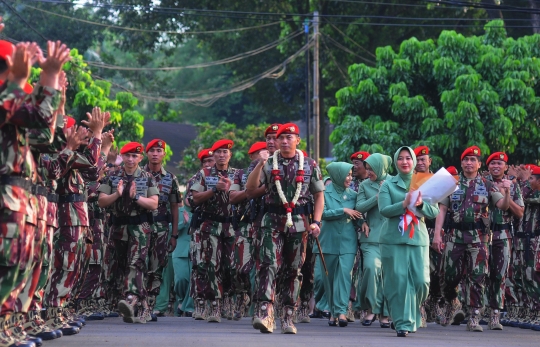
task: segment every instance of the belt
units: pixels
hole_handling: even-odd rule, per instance
[[[152,213],[144,213],[144,214],[133,216],[123,216],[119,217],[115,216],[112,216],[112,219],[113,225],[117,226],[130,225],[139,225],[145,223],[153,224],[153,217]]]
[[[273,213],[281,215],[286,215],[287,211],[286,210],[283,206],[269,205],[270,206],[266,206],[265,211],[268,213]],[[296,206],[296,207],[292,209],[292,215],[304,215],[309,213],[308,209],[306,205],[302,205],[300,206]]]
[[[89,210],[88,213],[89,219],[95,219],[104,220],[105,218],[105,214],[102,212]]]
[[[463,231],[466,230],[470,230],[485,229],[485,224],[481,221],[477,221],[479,222],[464,223],[466,222],[457,223],[453,222],[450,226],[451,229],[455,229]]]
[[[59,195],[58,194],[50,193],[51,194],[47,194],[47,198],[48,202],[57,203],[58,203],[59,199]]]
[[[154,222],[172,222],[172,215],[168,213],[167,214],[163,214],[159,215],[153,217]]]
[[[202,219],[204,220],[208,220],[221,223],[231,223],[232,221],[232,217],[228,217],[222,216],[216,214],[206,213],[202,213]]]
[[[524,238],[540,236],[540,229],[536,229],[535,231],[531,232],[516,232],[515,235],[518,238]]]
[[[10,185],[17,186],[26,190],[30,189],[32,185],[32,182],[28,179],[23,177],[17,176],[4,175],[0,175],[0,184],[3,185]]]
[[[60,203],[82,202],[86,202],[86,196],[83,194],[70,194],[66,195],[60,195],[58,201]]]
[[[48,194],[48,190],[45,186],[37,185],[32,185],[31,189],[31,193],[34,195],[47,196]]]
[[[494,232],[499,231],[508,230],[510,229],[510,225],[509,223],[506,223],[502,224],[494,224],[492,228],[493,233]]]

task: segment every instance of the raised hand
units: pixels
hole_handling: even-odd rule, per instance
[[[70,58],[70,51],[65,44],[63,44],[59,41],[48,41],[48,55],[45,59],[42,54],[39,58],[39,64],[42,69],[40,80],[41,85],[50,87],[58,90],[58,80],[59,74],[63,66]]]
[[[227,192],[229,189],[231,185],[231,183],[230,178],[219,175],[219,180],[217,184],[216,183],[216,188],[217,190]]]
[[[78,126],[74,126],[65,130],[66,140],[66,148],[73,151],[77,150],[77,149],[80,145],[85,143],[85,140],[87,136],[87,129],[83,127]]]
[[[130,196],[132,199],[135,198],[136,194],[136,185],[134,181],[131,182],[130,191],[129,189]]]
[[[99,107],[94,107],[91,114],[87,112],[88,121],[84,120],[81,122],[84,124],[91,130],[96,138],[101,138],[102,130],[106,126],[107,122],[105,114],[109,114],[108,112],[103,114]],[[110,118],[110,115],[107,117]]]
[[[111,129],[111,130],[102,134],[102,147],[101,145],[102,151],[107,157],[114,142],[114,129]],[[115,159],[116,161],[116,156]]]
[[[118,183],[117,188],[117,192],[118,192],[120,196],[122,196],[124,189],[124,181],[122,180],[121,179]]]
[[[22,89],[29,78],[32,64],[29,50],[28,49],[29,44],[24,42],[16,44],[14,53],[12,57],[6,57],[6,63],[9,69],[8,80],[18,85]]]

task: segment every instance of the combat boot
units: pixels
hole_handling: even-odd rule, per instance
[[[273,304],[269,302],[259,302],[259,309],[252,323],[254,328],[259,330],[263,333],[272,333],[274,329],[274,311]]]
[[[425,304],[420,305],[421,321],[419,327],[422,328],[427,328],[427,319],[426,306],[426,302],[423,303]]]
[[[540,331],[540,311],[534,311],[534,319],[531,323],[531,329],[535,331]]]
[[[78,301],[78,306],[79,308],[77,312],[78,315],[85,316],[90,315],[90,311],[87,300],[83,299],[82,299]]]
[[[16,342],[14,338],[12,337],[10,332],[8,329],[7,319],[8,321],[9,317],[5,315],[1,316],[0,317],[0,347],[14,347],[16,346]]]
[[[519,328],[524,329],[531,329],[532,327],[531,320],[532,322],[531,315],[531,310],[528,308],[524,308],[523,311],[523,317],[520,321],[519,325]]]
[[[68,304],[63,309],[61,313],[61,314],[68,325],[72,326],[77,327],[80,329],[86,324],[83,318],[75,315],[75,307]]]
[[[508,326],[513,327],[518,327],[519,325],[519,320],[522,309],[521,307],[517,306],[513,306],[512,309],[512,313],[508,321]]]
[[[127,323],[133,323],[134,318],[136,315],[136,310],[139,299],[136,295],[129,294],[126,298],[125,300],[120,300],[118,303],[118,309],[123,317],[123,321]]]
[[[17,342],[16,344],[19,345],[23,344],[26,345],[29,343],[34,343],[36,347],[41,347],[43,343],[41,338],[28,336],[25,331],[23,327],[25,322],[24,317],[24,313],[18,312],[12,315],[8,322],[11,335]]]
[[[347,310],[346,317],[348,322],[355,322],[355,316],[354,312],[353,305],[352,301],[349,301]]]
[[[239,294],[238,294],[236,298],[235,307],[234,311],[233,318],[235,321],[239,321],[243,316],[247,307],[249,306],[250,300],[249,296],[247,292],[243,292]]]
[[[209,301],[209,304],[207,308],[208,314],[207,319],[206,317],[207,322],[217,322],[217,323],[221,322],[221,308],[220,301],[218,298],[217,300]]]
[[[284,334],[296,334],[297,330],[293,322],[294,310],[295,312],[296,308],[292,306],[284,306],[282,311],[283,311],[281,318],[281,333]]]
[[[472,313],[467,324],[467,326],[466,330],[468,331],[479,332],[483,332],[483,328],[480,326],[479,321],[481,316],[479,310],[474,308],[471,308]]]
[[[200,298],[196,298],[194,301],[195,309],[192,316],[195,320],[204,320],[203,313],[204,315],[205,306],[205,302],[204,300]]]
[[[308,302],[302,302],[298,310],[294,310],[298,312],[296,316],[298,317],[297,320],[298,323],[310,323],[309,310],[309,306]]]
[[[45,324],[52,330],[60,330],[62,334],[67,336],[72,335],[78,334],[81,330],[79,328],[68,325],[63,316],[62,315],[63,307],[48,307],[46,315],[46,320]]]
[[[221,301],[221,317],[226,319],[228,320],[232,320],[233,316],[233,309],[234,305],[233,298],[227,294],[226,293]]]
[[[104,320],[105,316],[103,312],[101,312],[100,308],[97,301],[93,299],[89,299],[91,300],[87,300],[87,308],[88,306],[87,314],[85,317],[86,320]]]
[[[55,339],[62,336],[61,334],[57,334],[57,332],[53,330],[46,326],[38,311],[29,311],[25,318],[25,323],[23,327],[25,331],[28,335],[41,338],[43,340],[50,340]]]
[[[441,326],[445,326],[445,327],[451,324],[455,319],[458,312],[461,308],[461,304],[459,300],[456,298],[450,302],[445,302],[444,312],[443,316],[441,318],[440,322]],[[461,317],[462,321],[463,317]],[[463,313],[460,314],[463,315]]]
[[[489,330],[503,330],[503,326],[500,322],[500,314],[499,310],[495,309],[490,309],[490,317],[488,325]]]
[[[150,321],[157,322],[158,319],[157,314],[154,313],[154,309],[156,301],[156,299],[155,295],[149,295],[147,299],[148,304],[149,314],[147,318],[149,318],[150,319],[146,321]]]
[[[137,304],[137,314],[132,318],[133,322],[133,323],[144,324],[151,320],[150,312],[148,304],[145,300],[140,300]]]

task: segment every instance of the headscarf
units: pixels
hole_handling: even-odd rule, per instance
[[[392,160],[390,156],[385,155],[378,153],[374,153],[368,157],[365,161],[365,163],[369,164],[371,168],[377,177],[375,182],[379,182],[386,179],[388,174],[388,170],[391,164],[392,164]]]
[[[352,169],[353,165],[349,163],[343,162],[331,162],[326,168],[332,181],[332,184],[335,190],[338,194],[342,194],[345,190],[344,182],[349,173]]]
[[[394,157],[394,163],[398,173],[398,176],[402,179],[408,189],[409,185],[410,187],[410,184],[414,170],[417,164],[417,161],[416,156],[412,148],[411,148],[407,146],[402,146],[395,152]],[[402,173],[398,167],[397,163],[399,154],[404,149],[408,150],[411,156],[413,162],[411,171],[408,174]]]

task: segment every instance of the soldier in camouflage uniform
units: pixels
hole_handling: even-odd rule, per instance
[[[203,168],[197,175],[196,180],[191,186],[193,205],[201,207],[200,243],[195,243],[198,266],[196,284],[198,291],[197,301],[207,300],[207,322],[220,322],[222,306],[220,300],[223,300],[223,309],[226,314],[230,314],[230,298],[232,294],[232,282],[234,263],[234,234],[232,214],[232,209],[230,203],[230,190],[236,170],[228,165],[232,155],[231,149],[234,145],[231,140],[224,139],[216,142],[211,148],[216,162],[215,166],[210,169]]]
[[[253,237],[252,219],[255,219],[256,209],[255,211],[254,201],[248,199],[245,189],[247,178],[255,166],[256,161],[260,159],[261,153],[268,155],[268,151],[266,148],[266,142],[257,142],[250,147],[248,154],[252,163],[248,168],[237,170],[231,187],[230,198],[231,205],[236,205],[236,209],[233,212],[238,220],[235,226],[235,239],[234,254],[236,269],[235,267],[234,289],[236,294],[236,298],[233,316],[233,320],[240,320],[243,316],[244,312],[250,301],[253,284],[251,280],[251,276],[255,267]]]
[[[57,48],[49,51],[49,58],[45,59],[38,56],[42,70],[39,83],[31,95],[27,95],[23,90],[30,73],[28,59],[34,60],[38,50],[36,44],[19,43],[16,48],[8,41],[0,41],[0,79],[4,82],[0,88],[0,143],[3,147],[0,151],[0,304],[2,308],[0,315],[0,346],[9,346],[16,343],[20,346],[34,346],[33,342],[19,340],[19,337],[12,335],[7,324],[14,309],[16,299],[31,274],[35,228],[37,224],[37,199],[30,192],[32,184],[35,180],[36,167],[28,146],[26,129],[37,128],[53,131],[56,121],[54,111],[58,103],[57,94],[58,75],[69,51],[60,43]],[[11,60],[10,66],[6,62],[8,56]],[[27,216],[32,224],[26,225]],[[34,199],[34,207],[30,203],[30,199]],[[21,269],[26,272],[21,274]]]
[[[190,278],[190,295],[194,301],[194,311],[192,317],[196,320],[203,320],[205,308],[204,294],[201,287],[197,287],[198,268],[200,261],[200,252],[196,250],[200,249],[200,232],[199,225],[200,207],[195,205],[193,201],[193,191],[190,189],[197,179],[197,174],[190,178],[186,185],[186,191],[184,199],[185,208],[190,212],[192,212],[192,217],[188,232],[190,235],[190,259],[192,268]],[[211,149],[203,149],[198,153],[198,157],[201,163],[201,169],[210,169],[216,164]]]
[[[449,224],[448,231],[448,241],[445,246],[442,260],[443,276],[444,281],[441,290],[446,303],[444,315],[440,325],[447,326],[461,306],[457,297],[457,286],[465,277],[465,302],[469,308],[470,316],[467,326],[467,331],[475,331],[479,332],[483,330],[479,323],[480,310],[484,305],[484,285],[488,270],[488,252],[486,244],[486,229],[489,224],[489,216],[488,207],[496,207],[504,211],[508,209],[510,198],[510,181],[503,181],[503,194],[492,182],[485,179],[479,174],[481,151],[476,145],[468,148],[462,153],[461,158],[463,173],[460,177],[458,189],[440,204],[440,212],[436,220],[435,231],[432,246],[438,252],[443,251],[441,232],[448,210],[452,219]]]
[[[520,187],[517,184],[511,183],[510,190],[511,198],[508,211],[503,211],[495,207],[491,212],[491,248],[489,260],[489,274],[487,282],[487,293],[488,303],[490,310],[490,316],[488,328],[492,330],[503,330],[502,326],[499,321],[500,315],[500,311],[504,308],[505,302],[506,278],[511,259],[512,238],[514,237],[514,220],[519,220],[523,217],[524,204]],[[502,186],[503,180],[509,180],[505,173],[508,168],[507,162],[508,158],[506,154],[502,152],[496,152],[489,156],[486,162],[489,172],[487,179],[492,181],[502,190]]]
[[[149,142],[146,148],[146,152],[148,156],[148,163],[143,169],[153,175],[158,186],[159,192],[159,202],[157,210],[155,210],[153,218],[155,225],[155,229],[150,235],[149,247],[148,251],[149,257],[147,285],[148,300],[151,316],[151,321],[157,321],[157,316],[153,313],[156,300],[161,286],[163,270],[167,263],[167,251],[172,252],[176,246],[178,235],[178,205],[181,200],[181,196],[179,190],[179,184],[175,175],[165,169],[162,164],[165,155],[166,143],[160,139],[154,139]],[[169,223],[172,223],[172,230],[169,238]]]
[[[324,206],[324,187],[319,167],[314,160],[305,157],[296,148],[300,141],[298,125],[288,123],[281,126],[276,134],[280,153],[275,152],[272,158],[267,161],[261,160],[250,175],[246,187],[248,195],[262,184],[267,188],[265,198],[266,211],[262,223],[262,236],[257,268],[257,299],[259,303],[259,312],[253,322],[254,327],[264,333],[272,333],[274,328],[274,305],[277,292],[283,305],[283,314],[281,318],[281,333],[296,334],[296,328],[293,323],[300,286],[300,272],[304,261],[308,231],[317,237],[320,232],[319,226]],[[313,222],[308,220],[310,212],[307,205],[312,195],[314,200]],[[278,284],[275,275],[281,271],[281,279]],[[278,161],[274,162],[276,156]]]
[[[114,257],[122,277],[124,300],[119,301],[118,308],[122,314],[124,322],[146,324],[149,313],[146,285],[147,281],[148,247],[150,233],[154,232],[153,219],[153,212],[158,206],[158,198],[159,192],[157,184],[151,174],[141,169],[139,164],[143,156],[143,146],[136,142],[130,142],[122,147],[121,151],[123,166],[112,172],[103,179],[98,190],[100,194],[98,200],[99,206],[105,208],[112,205],[112,225],[109,235],[115,243]]]

